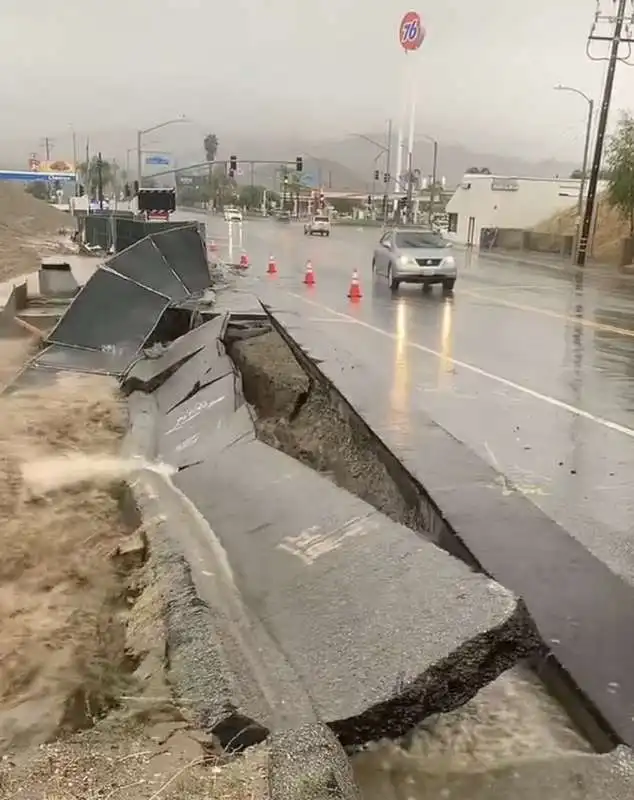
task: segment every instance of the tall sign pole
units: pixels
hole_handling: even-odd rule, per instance
[[[426,35],[426,31],[422,23],[420,15],[414,11],[409,11],[402,17],[399,28],[399,43],[408,57],[408,66],[407,71],[409,114],[407,156],[407,210],[409,222],[413,220],[412,198],[413,190],[413,153],[415,129],[416,105],[416,76],[413,62],[413,54],[420,49]],[[399,152],[397,156],[397,178],[399,181],[402,167],[402,142],[399,140]]]
[[[627,0],[619,0],[618,9],[615,17],[610,17],[610,21],[614,22],[613,36],[607,38],[611,43],[603,96],[597,128],[595,148],[588,186],[588,191],[579,240],[576,262],[577,266],[583,267],[586,263],[588,243],[593,217],[607,125],[614,82],[617,61],[619,60],[619,52],[620,44],[626,41],[631,43],[632,39],[629,35],[624,37],[623,32],[625,20]],[[590,41],[605,41],[606,37],[591,35]]]

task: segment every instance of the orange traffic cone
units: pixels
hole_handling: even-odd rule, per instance
[[[306,264],[304,281],[303,281],[305,285],[313,287],[316,283],[314,271],[313,270],[312,263],[309,259]]]
[[[239,264],[240,268],[245,269],[249,267],[249,261],[248,257],[246,253],[242,253],[244,254],[241,254]]]
[[[357,301],[362,298],[362,294],[357,271],[356,268],[353,272],[349,289],[348,294],[348,298],[353,301]]]
[[[274,275],[278,273],[276,262],[272,254],[269,258],[267,269],[267,274],[272,275]]]

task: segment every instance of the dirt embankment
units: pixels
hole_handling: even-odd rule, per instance
[[[596,227],[593,238],[592,255],[598,262],[607,264],[618,263],[621,256],[622,239],[629,235],[629,229],[627,224],[615,209],[610,206],[605,196],[601,195],[597,198]],[[537,232],[548,233],[559,235],[574,235],[576,230],[577,207],[575,206],[558,213],[540,223],[533,229]]]
[[[85,800],[94,796],[128,800],[218,797],[224,800],[255,800],[265,796],[266,751],[257,749],[230,763],[224,763],[213,739],[191,727],[184,713],[173,702],[166,671],[161,579],[151,561],[152,530],[132,530],[121,520],[121,481],[87,468],[82,482],[69,485],[57,480],[53,492],[36,495],[24,481],[25,465],[70,451],[99,460],[117,454],[126,419],[111,380],[78,375],[42,389],[0,397],[0,511],[2,515],[0,574],[0,800],[19,797],[31,800]]]
[[[46,202],[35,198],[23,190],[22,185],[0,184],[0,282],[38,269],[40,256],[65,250],[60,231],[68,230],[74,227],[72,219],[66,214],[54,208]]]

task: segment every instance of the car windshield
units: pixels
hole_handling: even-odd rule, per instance
[[[396,247],[408,249],[425,248],[441,248],[445,247],[449,244],[442,236],[435,232],[431,231],[406,231],[396,233],[394,238]]]

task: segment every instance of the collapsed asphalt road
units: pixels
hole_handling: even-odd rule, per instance
[[[631,741],[634,695],[630,638],[634,548],[628,527],[629,481],[634,470],[633,431],[628,425],[629,364],[634,343],[628,316],[634,309],[632,290],[629,283],[589,277],[584,281],[544,270],[462,258],[461,278],[454,297],[428,296],[406,286],[394,297],[385,286],[371,281],[369,265],[377,232],[338,227],[327,242],[303,237],[301,227],[247,220],[242,229],[242,244],[252,263],[242,283],[282,314],[281,320],[338,383],[347,381],[350,402],[364,409],[408,467],[431,442],[420,438],[422,418],[430,418],[478,456],[472,467],[489,491],[472,496],[460,514],[476,508],[488,535],[470,541],[496,576],[545,609],[544,631],[594,699],[607,709],[620,733]],[[434,502],[447,503],[466,481],[460,447],[441,456],[446,469],[418,474],[434,488]],[[345,296],[353,268],[359,269],[364,296],[359,304],[350,304]],[[306,260],[312,260],[318,284],[310,290],[301,283]],[[555,538],[529,509],[536,507],[561,527]],[[211,223],[210,234],[227,247],[227,225]],[[276,257],[280,274],[273,280],[263,274],[270,254]],[[492,529],[487,509],[498,495],[497,522]],[[588,666],[597,651],[605,654],[601,670]],[[511,549],[503,546],[506,528],[513,532]],[[551,620],[550,609],[560,607],[560,617]],[[517,491],[527,499],[519,510]],[[593,585],[591,596],[577,587]],[[355,383],[352,369],[364,376]]]
[[[151,355],[123,372],[144,396],[145,407],[133,409],[133,426],[158,447],[158,455],[181,469],[167,495],[156,485],[147,496],[172,545],[186,554],[169,558],[180,574],[168,603],[168,658],[178,694],[202,727],[216,734],[228,749],[238,733],[244,747],[283,727],[315,731],[324,719],[348,746],[400,735],[431,714],[449,712],[535,647],[534,629],[518,598],[433,546],[429,539],[450,552],[465,543],[485,571],[489,568],[483,555],[524,562],[529,576],[541,580],[554,566],[566,604],[588,596],[567,583],[561,567],[570,546],[561,547],[563,532],[504,479],[409,402],[402,386],[385,393],[386,350],[377,345],[363,355],[366,331],[388,338],[402,367],[413,344],[400,332],[391,334],[360,318],[308,299],[327,315],[311,317],[297,309],[305,300],[295,289],[246,278],[243,285],[256,288],[270,309],[269,332],[262,328],[262,311],[253,342],[233,345],[223,317],[187,333],[193,320],[171,310],[169,317],[184,324],[181,337],[163,356]],[[588,618],[582,603],[571,616],[515,573],[505,585],[521,589],[549,647],[575,656],[574,621],[582,625],[578,638],[587,648],[589,634],[596,637],[602,617]],[[611,648],[615,631],[626,648],[630,629],[624,630],[630,591],[624,583],[613,596],[623,611],[606,637]],[[584,762],[594,775],[617,776],[611,796],[625,787],[612,759]],[[123,335],[112,319],[92,344],[91,359]],[[149,321],[137,341],[169,341],[178,331]],[[577,544],[570,565],[577,570],[592,556]],[[582,573],[579,585],[593,585],[592,601],[605,590],[604,575],[596,586]],[[613,695],[627,715],[629,698],[615,681]],[[80,334],[68,322],[65,348]],[[241,387],[261,418],[254,424]],[[159,280],[159,259],[143,280]],[[221,343],[228,345],[241,374],[236,374]],[[576,763],[565,768],[564,783],[578,773]],[[628,667],[627,651],[614,669]],[[457,553],[471,565],[474,561],[464,549]],[[70,315],[78,318],[81,296]],[[546,722],[543,726],[555,740],[555,730]],[[251,323],[234,316],[239,328]],[[595,646],[608,659],[615,653]],[[580,758],[588,752],[576,742]],[[526,696],[540,698],[539,688]]]
[[[625,281],[572,280],[569,276],[521,264],[492,262],[456,251],[460,272],[454,297],[445,299],[438,291],[426,296],[416,287],[402,287],[394,297],[383,283],[371,281],[371,251],[378,237],[377,230],[335,227],[330,239],[304,237],[301,225],[282,226],[273,222],[255,220],[243,224],[243,244],[251,263],[243,288],[261,293],[266,264],[271,253],[278,259],[279,276],[263,285],[281,290],[267,297],[309,320],[319,336],[362,360],[380,377],[395,431],[407,442],[413,409],[420,409],[486,461],[616,573],[634,584],[634,536],[631,532],[631,483],[634,476],[634,426],[631,415],[634,381],[634,283]],[[358,268],[364,296],[359,304],[351,306],[346,297],[352,270]],[[212,218],[208,235],[217,239],[221,256],[227,257],[227,225]],[[318,284],[309,292],[302,284],[304,265],[311,259]],[[237,231],[234,235],[234,254],[240,253]]]

